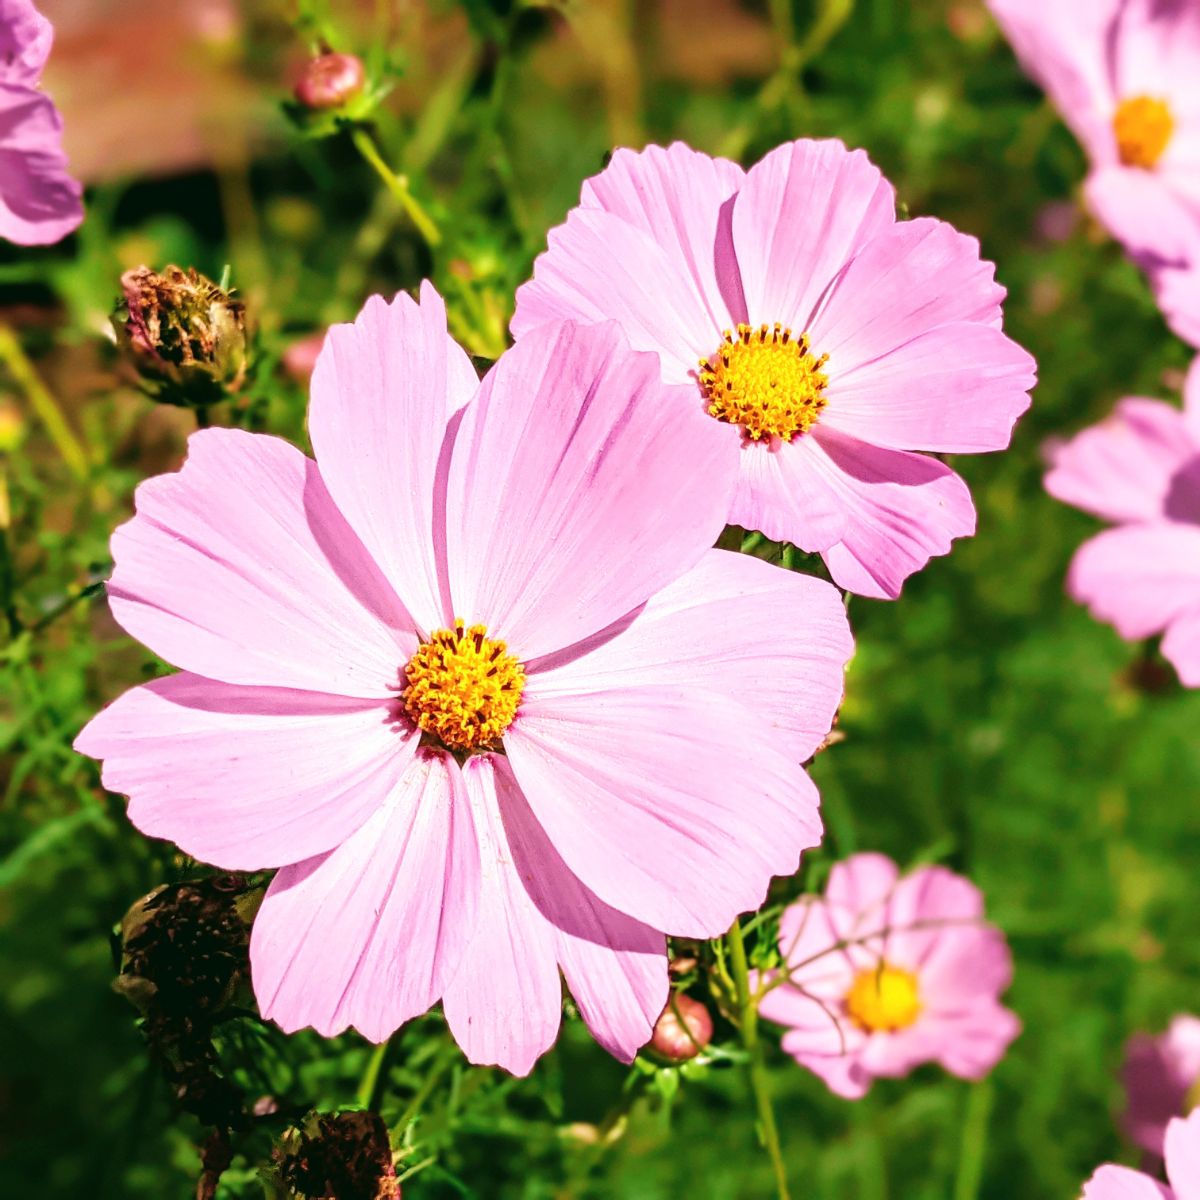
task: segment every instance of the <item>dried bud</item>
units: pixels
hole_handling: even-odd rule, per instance
[[[245,381],[248,364],[248,339],[243,305],[197,271],[169,265],[161,275],[143,266],[123,273],[121,280],[123,294],[112,320],[119,341],[126,348],[141,375],[160,401],[197,408],[224,399],[230,393],[237,392]]]
[[[713,1022],[707,1008],[700,1002],[682,993],[672,994],[671,999],[656,1023],[650,1045],[653,1050],[663,1057],[674,1062],[683,1062],[695,1057],[711,1040],[713,1033]]]
[[[286,1196],[311,1200],[399,1200],[401,1190],[397,1180],[386,1126],[376,1112],[354,1111],[331,1114],[311,1113],[300,1126],[287,1130],[273,1154],[275,1175]]]
[[[299,104],[310,110],[325,110],[343,107],[362,93],[367,79],[363,65],[356,56],[338,53],[326,53],[308,60],[295,87],[294,94]]]

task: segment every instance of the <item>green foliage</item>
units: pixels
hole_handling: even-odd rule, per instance
[[[163,415],[118,375],[102,331],[125,268],[181,262],[217,278],[230,262],[257,338],[253,381],[212,419],[304,441],[304,389],[279,368],[284,351],[299,335],[351,317],[369,292],[410,288],[429,275],[447,298],[454,332],[482,363],[502,352],[514,288],[613,143],[677,138],[749,161],[787,137],[830,134],[866,148],[894,182],[909,213],[939,215],[979,237],[1010,292],[1006,327],[1039,358],[1041,382],[1009,452],[957,462],[979,504],[979,534],[911,580],[898,603],[852,602],[858,645],[837,744],[817,760],[829,841],[805,866],[805,884],[818,886],[831,860],[861,848],[949,864],[979,882],[1017,957],[1011,1000],[1026,1029],[990,1080],[972,1087],[927,1068],[847,1105],[787,1060],[765,1028],[769,1076],[794,1193],[808,1200],[1062,1200],[1103,1160],[1132,1158],[1115,1131],[1116,1069],[1126,1037],[1197,1005],[1195,848],[1200,842],[1200,696],[1155,680],[1153,651],[1123,644],[1063,597],[1065,566],[1093,524],[1044,495],[1039,445],[1100,418],[1122,394],[1171,395],[1188,355],[1167,333],[1137,272],[1081,218],[1061,242],[1038,232],[1048,206],[1071,206],[1083,170],[1081,155],[972,0],[801,0],[767,5],[716,0],[682,23],[663,5],[430,0],[427,18],[452,36],[399,46],[384,3],[377,24],[344,16],[348,6],[305,2],[295,31],[272,22],[273,4],[247,5],[243,65],[279,62],[288,46],[358,53],[393,94],[371,91],[372,124],[269,136],[255,159],[176,183],[128,179],[95,186],[81,235],[55,252],[2,252],[0,294],[6,304],[57,304],[61,325],[31,324],[19,340],[47,396],[29,390],[13,353],[0,369],[0,395],[13,397],[23,430],[1,465],[9,503],[0,564],[7,638],[0,669],[0,1195],[145,1200],[193,1194],[205,1128],[174,1105],[126,1001],[112,990],[115,926],[138,896],[198,873],[167,846],[138,836],[70,741],[99,704],[163,667],[116,630],[98,598],[111,529],[129,514],[135,482],[176,462],[191,414]],[[279,1107],[243,1140],[217,1194],[224,1200],[265,1194],[260,1167],[290,1113],[379,1105],[412,1196],[743,1200],[774,1195],[770,1164],[759,1146],[728,994],[712,1049],[682,1068],[608,1060],[570,1012],[558,1045],[525,1081],[466,1066],[436,1014],[409,1024],[381,1057],[357,1037],[285,1036],[246,1012],[217,1028],[214,1047],[236,1086]],[[267,99],[287,97],[283,74],[257,81]],[[759,928],[751,954],[766,955],[774,907]],[[725,53],[735,33],[767,52]],[[355,131],[369,133],[380,160],[369,164]]]

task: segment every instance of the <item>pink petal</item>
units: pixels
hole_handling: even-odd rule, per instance
[[[480,901],[474,934],[465,948],[458,969],[444,990],[443,1009],[452,1034],[472,1064],[499,1065],[515,1075],[527,1075],[536,1061],[556,1040],[561,1019],[562,993],[556,957],[555,930],[537,909],[514,860],[501,811],[494,760],[490,755],[469,758],[463,773],[479,837],[482,866]]]
[[[1155,268],[1149,271],[1150,281],[1155,291],[1156,300],[1171,330],[1193,348],[1200,348],[1200,269],[1189,267],[1181,268]]]
[[[399,673],[417,644],[410,619],[330,499],[315,464],[279,438],[214,428],[192,435],[183,470],[143,482],[136,491],[137,515],[117,530],[111,542],[115,568],[108,590],[113,615],[123,628],[173,665],[230,683],[284,687],[380,699],[394,696]]]
[[[548,249],[535,260],[533,278],[517,290],[511,332],[520,341],[540,326],[573,319],[589,325],[615,319],[635,350],[654,351],[661,357],[662,378],[668,383],[690,383],[692,403],[698,407],[695,379],[699,360],[712,354],[721,341],[722,325],[713,320],[682,256],[673,257],[670,248],[642,229],[597,208],[572,209],[565,223],[549,231]]]
[[[781,322],[798,334],[808,329],[817,304],[837,274],[871,238],[892,226],[895,220],[895,192],[862,150],[848,151],[841,141],[801,139],[776,148],[751,169],[734,203],[732,230],[750,324]]]
[[[952,540],[975,532],[975,512],[968,489],[961,479],[938,460],[915,454],[880,448],[822,429],[814,440],[823,453],[810,456],[822,473],[821,482],[846,510],[846,526],[841,540],[822,553],[834,582],[845,590],[878,598],[896,598],[906,578],[926,564],[931,557],[948,554]]]
[[[757,719],[730,700],[718,705],[690,688],[654,686],[542,697],[532,675],[519,716],[505,738],[509,760],[534,813],[569,868],[605,902],[672,935],[708,937],[724,931],[738,913],[759,907],[772,874],[793,874],[802,851],[820,842],[817,792],[805,773],[767,743]]]
[[[1073,558],[1067,581],[1067,591],[1077,601],[1087,605],[1095,618],[1112,624],[1125,640],[1136,640],[1162,631],[1177,618],[1200,606],[1200,527],[1165,523],[1126,526],[1108,530],[1085,542]]]
[[[445,306],[431,284],[424,282],[419,305],[402,292],[389,305],[377,296],[370,298],[353,324],[333,326],[328,332],[312,377],[309,428],[314,449],[331,496],[425,633],[453,624],[455,614],[447,609],[435,551],[440,489],[444,487],[444,472],[438,470],[450,419],[472,399],[480,384],[468,357],[447,334]]]
[[[507,761],[502,757],[478,757],[466,768],[470,787],[474,765],[476,792],[500,810],[508,853],[503,863],[537,908],[527,919],[550,923],[554,952],[582,1015],[598,1042],[622,1061],[631,1061],[640,1046],[649,1040],[670,993],[664,935],[606,906],[569,871],[535,819]]]
[[[741,447],[738,484],[729,512],[729,522],[747,529],[759,531],[773,541],[790,542],[809,553],[825,551],[841,539],[846,527],[846,513],[836,494],[824,484],[819,467],[814,469],[812,457],[824,458],[823,453],[811,435],[802,435],[792,442],[779,444],[753,443]]]
[[[80,184],[70,176],[67,160],[61,146],[62,121],[55,107],[45,95],[24,84],[0,83],[0,237],[21,245],[48,245],[62,240],[78,227],[83,218]]]
[[[1200,12],[1190,0],[1124,0],[1111,42],[1116,91],[1123,98],[1145,95],[1189,96],[1194,86],[1196,65],[1200,60]]]
[[[886,855],[870,852],[861,852],[853,855],[832,867],[824,893],[824,899],[827,904],[854,914],[856,927],[880,929],[900,877],[899,869],[896,863]]]
[[[994,281],[994,265],[981,259],[978,241],[937,220],[921,218],[896,224],[866,243],[833,283],[808,329],[814,352],[830,355],[826,369],[831,389],[854,370],[888,354],[942,325],[965,322],[999,327],[1004,289]]]
[[[829,405],[821,415],[821,424],[875,445],[899,449],[965,452],[999,450],[1009,445],[1014,424],[1030,405],[1029,390],[1035,385],[1034,359],[994,326],[955,322],[921,335],[880,358],[832,377],[827,393]]]
[[[1193,359],[1185,379],[1183,392],[1184,420],[1190,436],[1196,441],[1197,446],[1200,446],[1200,354]]]
[[[1176,1200],[1173,1192],[1143,1173],[1122,1166],[1104,1165],[1097,1170],[1084,1186],[1081,1200]]]
[[[802,897],[787,908],[781,917],[778,941],[779,950],[787,966],[787,974],[791,984],[839,1010],[859,968],[858,955],[843,943],[856,937],[856,916],[848,910],[817,897]]]
[[[900,939],[904,947],[904,956],[895,960],[902,966],[916,948],[918,955],[920,986],[924,1008],[930,1013],[948,1017],[968,1011],[982,1000],[992,1001],[1008,988],[1012,979],[1012,958],[1005,937],[999,930],[984,924],[954,924],[965,918],[943,917],[925,917],[925,921],[931,923],[942,921],[943,925],[924,931],[923,946],[912,932]],[[893,942],[890,938],[886,954],[891,955]]]
[[[713,158],[677,142],[666,148],[651,145],[639,152],[617,148],[605,170],[583,183],[581,207],[602,209],[653,237],[674,262],[686,264],[688,278],[701,297],[713,328],[724,329],[746,319],[739,275],[728,226],[731,200],[746,177],[741,167],[723,158]]]
[[[53,28],[50,21],[39,13],[32,0],[0,0],[0,83],[36,86],[53,44]]]
[[[986,0],[1026,71],[1041,85],[1094,160],[1111,162],[1117,157],[1110,116],[1115,106],[1114,84],[1108,69],[1108,38],[1123,0],[1057,0],[1049,5],[1037,0]]]
[[[1047,491],[1058,499],[1108,520],[1121,522],[1153,520],[1165,515],[1171,502],[1180,518],[1192,512],[1200,518],[1200,479],[1187,488],[1190,479],[1179,474],[1190,463],[1200,461],[1200,439],[1189,430],[1184,415],[1164,402],[1141,399],[1122,399],[1111,416],[1051,451],[1051,469],[1044,480]],[[1178,484],[1185,484],[1182,496]]]
[[[431,1007],[452,975],[474,929],[480,885],[479,848],[459,769],[448,754],[423,749],[404,773],[388,799],[356,833],[329,854],[280,870],[267,891],[254,925],[250,949],[254,988],[262,1013],[290,1033],[307,1025],[330,1037],[352,1026],[370,1041],[385,1041],[401,1024]]]
[[[807,1031],[791,1030],[782,1037],[781,1046],[785,1053],[791,1054],[799,1064],[818,1076],[836,1096],[849,1100],[859,1100],[868,1093],[873,1083],[873,1075],[863,1067],[860,1050],[852,1051],[823,1053],[810,1051]]]
[[[488,624],[525,662],[571,645],[621,618],[698,561],[722,530],[737,467],[726,429],[702,413],[691,390],[664,386],[655,356],[632,353],[615,323],[600,326],[550,325],[527,335],[490,370],[476,402],[465,413],[451,460],[447,504],[449,578],[456,616]]]
[[[1168,1124],[1165,1140],[1165,1158],[1168,1178],[1178,1200],[1200,1200],[1200,1108],[1185,1118],[1176,1118]]]
[[[1195,607],[1172,621],[1167,629],[1161,645],[1162,653],[1175,668],[1183,685],[1187,687],[1200,687],[1200,599]]]
[[[1173,1118],[1187,1110],[1186,1097],[1200,1075],[1200,1019],[1185,1014],[1174,1017],[1165,1033],[1157,1037],[1137,1033],[1128,1043],[1121,1074],[1128,1104],[1122,1118],[1122,1125],[1127,1135],[1150,1154],[1162,1158],[1166,1126]]]
[[[397,730],[389,709],[380,703],[285,689],[233,687],[184,672],[130,690],[96,716],[76,738],[76,750],[104,761],[103,786],[130,797],[129,818],[144,834],[173,841],[194,858],[232,870],[256,870],[298,862],[336,847],[362,825],[383,803],[408,765],[416,744],[415,736]]]
[[[1200,235],[1200,224],[1175,192],[1166,186],[1157,174],[1140,168],[1115,165],[1092,171],[1085,184],[1085,196],[1089,206],[1100,221],[1131,255],[1165,266],[1188,266],[1194,256]]]
[[[606,632],[565,663],[538,667],[537,695],[639,686],[667,680],[702,694],[733,697],[760,720],[764,735],[798,761],[809,759],[828,734],[842,697],[845,665],[854,648],[841,595],[825,581],[783,569],[746,555],[713,549],[693,569],[654,595],[630,622]],[[780,613],[796,614],[781,623]]]

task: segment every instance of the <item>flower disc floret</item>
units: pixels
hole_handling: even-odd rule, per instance
[[[1174,117],[1168,104],[1162,99],[1143,95],[1124,100],[1118,107],[1113,118],[1113,129],[1121,162],[1127,166],[1148,169],[1155,167],[1168,147],[1175,128]]]
[[[406,667],[401,699],[405,711],[417,726],[448,749],[460,752],[494,748],[515,717],[524,690],[525,672],[521,663],[507,651],[506,642],[488,638],[486,625],[466,626],[460,618],[452,629],[440,629],[418,648]]]
[[[815,356],[810,350],[806,334],[796,338],[790,330],[777,323],[772,326],[764,324],[755,329],[745,323],[724,332],[722,344],[709,360],[701,360],[699,379],[708,401],[708,413],[720,420],[741,426],[750,440],[778,439],[787,443],[810,429],[827,402],[824,393],[828,380],[822,369],[829,355]]]
[[[913,972],[885,964],[862,971],[855,978],[845,1000],[847,1015],[866,1032],[892,1032],[909,1027],[916,1021],[921,1011],[918,981]]]

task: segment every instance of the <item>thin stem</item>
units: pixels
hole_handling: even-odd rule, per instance
[[[422,1084],[410,1101],[393,1127],[396,1134],[402,1134],[418,1113],[437,1085],[440,1080],[455,1060],[450,1056],[444,1055],[441,1060],[430,1070]]]
[[[358,1089],[357,1100],[364,1108],[376,1110],[384,1079],[382,1072],[391,1041],[385,1041],[376,1046],[369,1060]]]
[[[727,936],[732,974],[736,989],[741,1038],[748,1057],[748,1073],[758,1112],[761,1140],[769,1155],[774,1173],[778,1200],[789,1200],[789,1191],[779,1135],[771,1100],[762,1043],[758,1036],[758,1014],[756,997],[751,993],[748,964],[743,935],[739,922],[735,920]]]
[[[78,480],[86,480],[89,470],[86,452],[67,421],[57,401],[41,380],[12,329],[0,323],[0,359],[25,395],[32,409],[45,428],[67,467]]]
[[[433,219],[415,198],[409,188],[407,177],[396,174],[383,158],[370,133],[364,127],[355,127],[352,132],[352,140],[362,156],[374,169],[390,192],[400,204],[416,229],[431,248],[441,244],[441,233]]]

